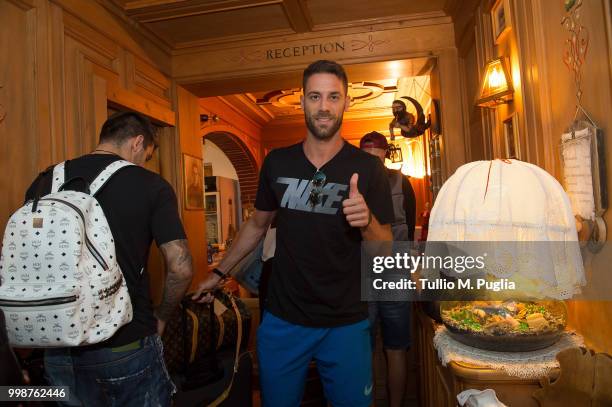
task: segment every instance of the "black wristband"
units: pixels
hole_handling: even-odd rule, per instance
[[[213,268],[212,272],[217,275],[223,280],[227,278],[228,278],[228,276],[217,268]]]

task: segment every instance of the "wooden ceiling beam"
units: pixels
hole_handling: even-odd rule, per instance
[[[125,10],[129,10],[142,9],[157,6],[165,6],[170,4],[183,2],[186,0],[114,0],[114,1],[122,3]]]
[[[445,5],[444,3],[443,9],[444,13],[448,16],[454,17],[459,11],[462,6],[462,1],[458,0],[446,0]]]
[[[300,33],[312,31],[313,23],[304,0],[283,0],[283,9],[288,20],[291,26],[296,33]]]
[[[126,14],[138,21],[144,23],[159,21],[204,14],[208,14],[241,9],[250,8],[268,5],[281,4],[283,0],[221,0],[204,3],[198,0],[138,0],[138,1],[126,3],[125,8]],[[131,3],[143,3],[142,7],[136,7]]]

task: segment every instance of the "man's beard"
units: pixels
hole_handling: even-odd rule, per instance
[[[402,118],[406,116],[406,110],[401,109],[403,110],[394,111],[393,114],[396,120],[402,119]]]
[[[342,125],[343,115],[337,116],[336,120],[332,121],[330,125],[325,129],[317,128],[316,123],[317,118],[335,118],[330,114],[324,114],[320,113],[316,115],[310,115],[306,112],[305,117],[306,125],[311,134],[316,138],[322,140],[330,139],[335,135]]]

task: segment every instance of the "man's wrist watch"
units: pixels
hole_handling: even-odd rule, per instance
[[[213,268],[212,272],[217,275],[223,280],[228,278],[228,276],[217,268]]]

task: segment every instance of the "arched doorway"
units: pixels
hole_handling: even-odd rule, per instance
[[[203,138],[211,141],[225,153],[234,167],[238,176],[240,191],[242,208],[251,209],[254,205],[257,190],[258,178],[258,169],[256,161],[249,149],[240,138],[226,131],[214,131],[204,135]]]

